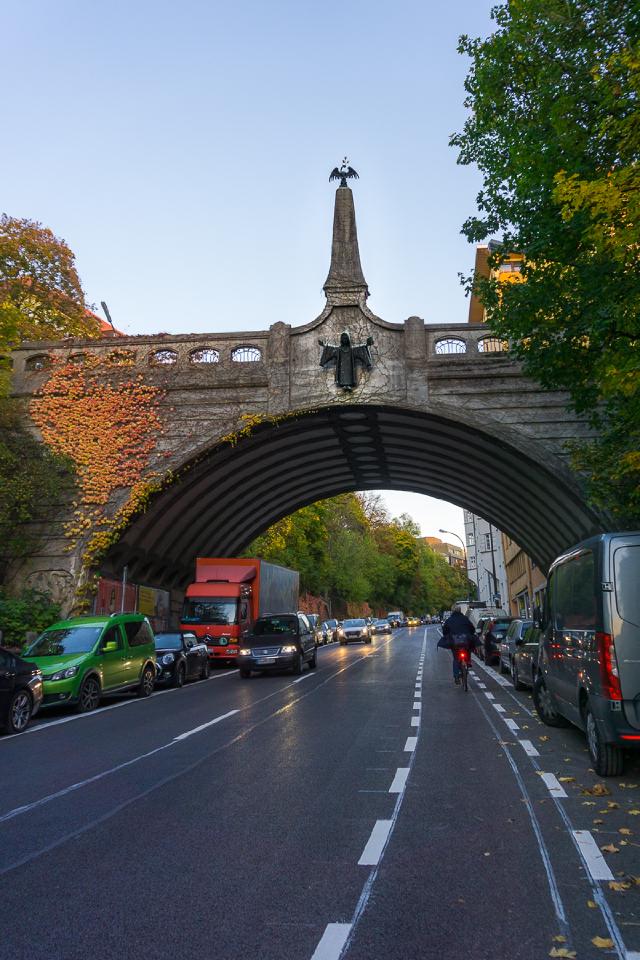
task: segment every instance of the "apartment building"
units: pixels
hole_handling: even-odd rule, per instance
[[[514,616],[530,618],[535,616],[543,607],[546,588],[546,578],[542,572],[520,546],[504,534],[502,534],[503,549],[507,574],[509,612]]]
[[[489,522],[465,509],[464,516],[468,577],[476,584],[478,600],[486,601],[488,605],[494,605],[506,607],[508,594],[507,580],[501,532]]]

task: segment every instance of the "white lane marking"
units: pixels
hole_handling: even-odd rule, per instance
[[[573,835],[577,843],[584,860],[586,866],[593,880],[605,880],[609,881],[614,879],[613,875],[599,849],[595,840],[590,831],[584,830],[573,830]]]
[[[505,713],[505,709],[501,704],[497,703],[491,703],[492,707],[499,713]]]
[[[520,729],[518,725],[514,720],[507,718],[503,718],[506,725],[514,732]]]
[[[539,752],[530,740],[519,740],[519,742],[523,748],[526,754],[530,757],[536,757],[540,755]]]
[[[341,954],[352,927],[352,923],[329,923],[325,929],[324,933],[313,954],[311,960],[338,960]]]
[[[198,726],[175,737],[173,742],[176,742],[184,740],[191,736],[228,718],[238,713],[239,709],[235,709],[217,717],[212,720]]]
[[[551,773],[541,772],[541,777],[553,797],[568,797],[564,789],[555,776]]]
[[[486,690],[486,684],[480,681],[476,681],[479,688],[483,690]]]
[[[388,792],[391,793],[400,793],[404,790],[410,770],[410,767],[397,769],[393,780]]]
[[[493,701],[495,698],[493,694],[493,693],[487,691],[486,690],[484,694],[486,698]]]
[[[417,690],[414,693],[414,698],[418,698],[418,699],[422,697],[421,691]]]
[[[393,820],[377,820],[373,828],[370,837],[366,844],[362,854],[357,865],[366,866],[374,866],[378,864],[389,836]]]
[[[417,742],[417,737],[411,737],[411,736],[407,738],[404,749],[405,752],[412,752],[415,750]]]
[[[413,704],[413,710],[416,710],[421,711],[421,707],[422,707],[421,701],[417,700],[415,700]]]
[[[420,718],[417,716],[412,716],[411,719],[411,726],[414,727],[418,727],[420,723]]]
[[[292,681],[292,685],[300,682],[307,679],[312,676],[314,675],[311,671],[297,678],[296,680]]]

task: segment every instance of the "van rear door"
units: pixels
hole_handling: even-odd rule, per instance
[[[613,575],[612,629],[626,717],[631,726],[640,729],[640,533],[612,538],[610,546],[611,568]]]

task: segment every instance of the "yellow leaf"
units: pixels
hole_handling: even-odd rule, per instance
[[[614,947],[614,943],[612,939],[608,938],[604,938],[597,936],[592,939],[593,945],[599,948],[605,949]]]
[[[602,824],[605,822],[601,819],[595,819],[591,822],[593,822],[593,824]]]
[[[609,845],[605,845],[600,848],[603,852],[614,853],[615,853],[619,852],[619,848],[616,847],[612,844],[607,844]]]
[[[596,909],[597,905],[595,901],[591,900],[587,900],[587,906],[591,909]]]
[[[560,777],[558,778],[559,782],[575,782],[576,777],[570,776],[563,776],[565,777]]]
[[[549,736],[543,735],[538,737],[541,742],[546,742],[550,740]]]
[[[629,815],[635,816],[639,816],[640,814],[640,809],[635,808],[628,811]]]
[[[557,935],[552,938],[553,942],[566,943],[566,937],[562,935]]]
[[[549,952],[548,956],[554,958],[566,958],[566,960],[575,960],[576,956],[576,951],[570,950],[564,947],[557,948],[553,946]]]
[[[632,831],[628,828],[624,827],[623,828],[619,828],[619,833],[625,835],[632,835]]]
[[[609,881],[608,887],[612,890],[617,891],[621,891],[625,890],[630,889],[632,883],[623,881]]]

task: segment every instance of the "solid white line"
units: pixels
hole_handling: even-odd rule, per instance
[[[352,927],[352,923],[329,923],[325,929],[324,933],[313,954],[311,960],[338,960],[341,954]]]
[[[505,709],[501,704],[497,703],[491,703],[492,707],[498,712],[501,713],[505,713]]]
[[[420,723],[420,718],[417,716],[412,716],[411,719],[411,726],[414,727],[418,727]]]
[[[417,737],[408,737],[404,749],[405,752],[412,752],[415,750],[417,742]]]
[[[495,698],[493,693],[489,692],[485,692],[484,694],[486,698],[490,700],[494,700]]]
[[[538,750],[535,747],[530,740],[520,740],[519,742],[523,748],[526,754],[530,757],[536,757],[540,755]]]
[[[189,737],[238,713],[240,711],[236,709],[229,712],[223,715],[221,715],[208,722],[198,726],[175,737],[173,742],[181,741]]]
[[[373,828],[369,839],[358,862],[358,865],[365,866],[377,866],[387,841],[392,824],[392,820],[377,820]]]
[[[584,830],[573,830],[573,835],[577,843],[591,877],[595,880],[614,880],[613,875],[599,849],[590,831]]]
[[[517,723],[511,719],[507,718],[503,718],[504,721],[507,726],[514,732],[520,729]]]
[[[389,789],[389,793],[400,793],[404,790],[410,770],[407,766],[406,768],[398,768],[396,772],[392,783]]]
[[[567,797],[565,790],[554,775],[550,773],[541,772],[542,779],[552,796],[557,797]]]
[[[313,675],[312,671],[307,673],[297,678],[296,680],[292,681],[292,685],[300,682],[307,679]]]

